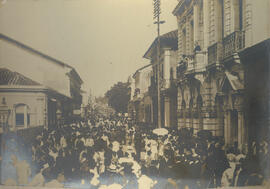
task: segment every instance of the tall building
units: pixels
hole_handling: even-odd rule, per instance
[[[267,114],[269,115],[269,87],[265,84],[269,83],[269,54],[270,20],[269,14],[270,10],[270,4],[269,0],[252,1],[253,0],[179,0],[178,4],[175,8],[173,12],[177,19],[178,27],[178,55],[177,80],[178,95],[177,99],[178,103],[178,128],[188,128],[195,134],[201,130],[209,130],[215,137],[224,137],[226,146],[237,144],[240,150],[246,150],[248,145],[253,141],[264,136],[258,135],[266,132],[269,126],[269,120]]]

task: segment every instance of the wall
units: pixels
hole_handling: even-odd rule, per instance
[[[256,1],[248,0],[244,0],[244,23],[246,34],[246,47],[248,47],[256,44],[269,38],[270,38],[270,19],[269,15],[270,9],[270,4],[269,0],[262,0]]]
[[[44,93],[40,92],[0,92],[0,98],[1,100],[4,96],[6,98],[6,102],[8,107],[11,111],[10,116],[8,122],[9,125],[14,126],[15,124],[15,110],[14,106],[17,104],[25,104],[30,108],[28,109],[30,116],[30,125],[27,127],[33,127],[42,126],[46,125],[46,111],[47,107],[46,100],[46,96]],[[18,127],[18,129],[22,129],[26,127]]]
[[[7,42],[0,38],[0,57],[1,67],[2,67],[18,72],[23,75],[37,82],[55,90],[64,95],[70,97],[70,84],[69,77],[65,74],[70,71],[70,68],[65,68],[62,66],[39,56],[16,46]]]
[[[137,73],[136,72],[135,81],[135,90],[136,88],[140,89],[140,97],[144,97],[142,95],[148,91],[148,87],[150,86],[151,82],[151,78],[152,72],[151,67],[149,67],[147,68],[142,70]]]

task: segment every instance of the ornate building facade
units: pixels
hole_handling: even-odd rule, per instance
[[[213,136],[220,137],[224,137],[226,145],[238,144],[239,149],[243,150],[247,149],[248,141],[252,141],[249,132],[257,129],[250,129],[252,120],[248,119],[251,115],[251,98],[248,91],[252,91],[256,84],[250,78],[255,79],[252,72],[252,66],[259,69],[260,66],[255,64],[250,65],[247,57],[251,48],[256,51],[256,44],[262,43],[270,37],[269,15],[270,7],[269,1],[263,0],[259,2],[255,2],[250,0],[180,0],[173,12],[177,19],[178,27],[178,55],[177,82],[178,94],[177,99],[178,105],[177,110],[178,128],[187,128],[193,131],[194,134],[201,130],[208,130],[212,132]],[[267,91],[262,88],[258,89],[263,93],[264,98],[269,97]],[[265,65],[269,63],[267,58],[262,60],[261,65]],[[265,121],[261,121],[263,127],[269,127]],[[261,98],[254,93],[252,93],[254,98]],[[266,75],[263,77],[268,77],[268,72],[261,72]],[[261,22],[259,18],[264,18],[265,20]],[[258,110],[264,109],[259,105]],[[253,86],[249,85],[251,82]]]

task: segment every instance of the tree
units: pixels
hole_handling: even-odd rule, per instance
[[[120,112],[123,113],[127,112],[128,103],[130,99],[129,88],[129,83],[118,82],[118,83],[113,86],[112,88],[105,93],[105,96],[108,100],[108,105],[113,108],[116,112]]]

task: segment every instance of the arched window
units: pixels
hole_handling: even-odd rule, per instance
[[[25,104],[19,104],[15,106],[15,119],[16,123],[15,121],[17,127],[22,127],[30,125],[30,118],[29,109],[27,105]]]

